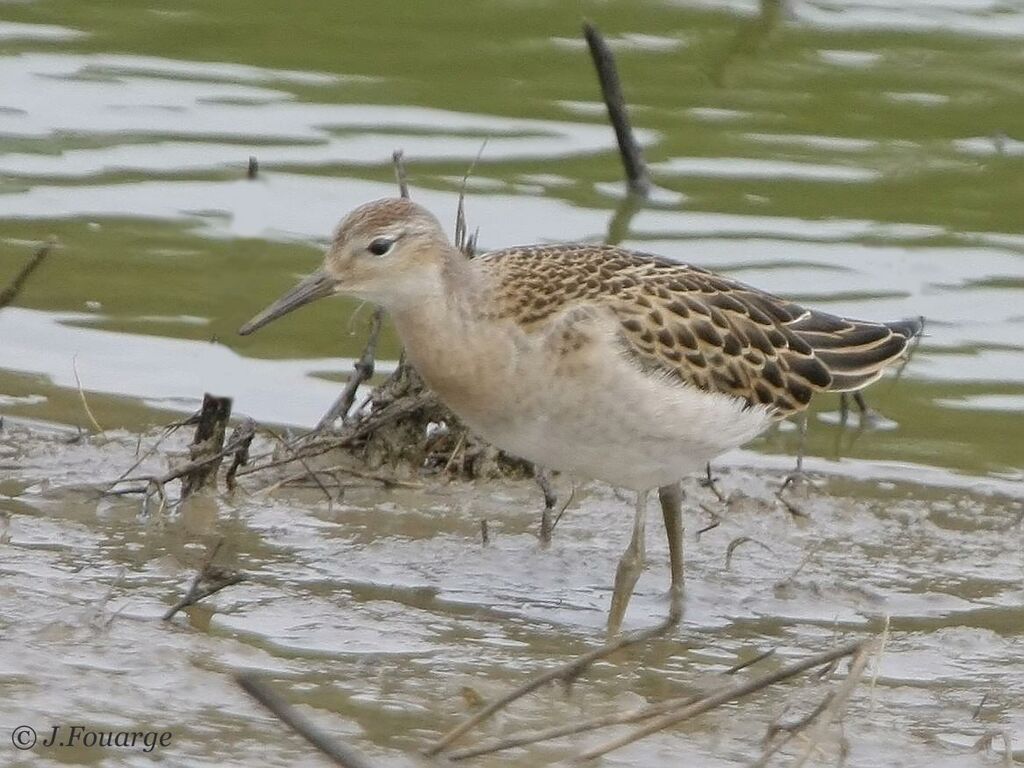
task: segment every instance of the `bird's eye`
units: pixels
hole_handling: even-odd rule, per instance
[[[394,240],[389,238],[381,237],[382,238],[377,238],[370,242],[368,249],[372,254],[379,256],[385,255],[392,247],[394,243]]]

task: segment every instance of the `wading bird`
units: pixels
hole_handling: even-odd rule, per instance
[[[618,247],[581,244],[539,245],[505,248],[470,259],[450,243],[433,214],[407,199],[383,199],[355,208],[339,225],[322,266],[239,330],[245,335],[313,300],[339,293],[382,305],[390,314],[410,360],[430,388],[476,433],[505,451],[551,469],[629,489],[637,493],[632,539],[618,565],[608,624],[610,634],[618,631],[644,562],[645,516],[649,492],[658,489],[668,536],[671,573],[670,625],[681,616],[683,565],[680,479],[703,469],[709,460],[752,439],[775,421],[804,410],[816,392],[857,392],[903,356],[921,329],[920,319],[883,323],[852,320],[808,309],[711,271]]]

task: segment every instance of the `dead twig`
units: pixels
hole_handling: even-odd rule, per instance
[[[735,550],[743,544],[748,543],[756,544],[770,553],[774,554],[771,547],[757,539],[743,535],[732,540],[727,547],[725,559],[725,568],[729,571],[731,564],[731,560]]]
[[[168,501],[165,488],[163,484],[155,480],[151,480],[146,486],[144,490],[145,495],[143,500],[142,513],[145,516],[149,514],[149,504],[155,488],[155,492],[160,496],[160,505],[157,514],[162,514],[168,505]]]
[[[336,478],[338,473],[343,473],[361,479],[377,482],[387,487],[418,489],[423,487],[422,483],[404,480],[384,474],[361,470],[355,467],[345,464],[338,464],[311,471],[307,469],[287,476],[257,491],[258,494],[269,494],[285,486],[295,483],[308,477],[315,472],[318,475],[330,475]]]
[[[228,587],[245,580],[245,574],[235,571],[213,566],[212,562],[218,553],[223,543],[221,538],[211,551],[204,564],[197,574],[185,596],[162,616],[163,621],[168,621],[184,608],[193,605],[206,598]]]
[[[807,550],[795,569],[788,576],[776,583],[775,588],[785,587],[795,579],[818,551],[821,546],[821,541],[815,543]]]
[[[225,476],[225,483],[228,490],[233,491],[236,486],[235,476],[239,468],[249,462],[251,444],[256,434],[256,423],[252,418],[247,417],[233,430],[225,450],[232,455],[232,462]]]
[[[835,690],[829,701],[815,721],[814,728],[810,733],[804,750],[793,764],[793,768],[799,768],[807,762],[817,749],[829,726],[835,721],[843,716],[850,696],[862,677],[868,660],[870,647],[865,643],[856,650],[851,661],[846,680]]]
[[[552,533],[559,523],[567,509],[570,506],[574,499],[576,491],[576,485],[574,482],[570,487],[570,492],[568,497],[555,516],[551,524],[551,531]]]
[[[875,692],[882,659],[886,649],[890,633],[890,626],[891,622],[890,615],[886,612],[885,620],[877,654],[875,654],[869,688],[869,700],[868,715],[873,714],[875,703]]]
[[[373,768],[373,766],[363,755],[352,748],[341,744],[326,734],[309,719],[294,708],[254,673],[241,673],[234,677],[238,685],[282,722],[293,730],[337,765],[343,768]]]
[[[647,641],[663,633],[678,621],[671,617],[668,621],[654,627],[628,634],[580,656],[572,661],[536,676],[507,694],[495,700],[454,728],[449,731],[427,749],[424,753],[429,756],[436,755],[477,726],[513,702],[549,683],[560,681],[568,684],[577,678],[588,668],[597,661],[625,648]]]
[[[225,448],[210,456],[188,462],[160,476],[150,475],[143,475],[123,477],[111,482],[111,486],[127,482],[140,482],[155,483],[162,486],[197,470],[207,468],[213,464],[221,462],[224,458],[235,451],[234,447]],[[122,495],[122,492],[114,491],[106,491],[105,495]],[[244,468],[235,473],[239,475],[247,474]]]
[[[576,723],[557,726],[532,733],[509,737],[461,750],[445,753],[449,761],[457,761],[531,744],[586,732],[610,726],[636,722],[700,700],[702,696],[698,694],[675,698],[653,705],[649,705],[622,712],[618,712]],[[720,673],[724,676],[731,675],[756,663],[773,654],[773,648],[750,659]]]
[[[311,471],[307,469],[287,476],[257,491],[261,495],[269,494],[284,487],[309,477],[314,473],[318,475],[329,475],[336,478],[340,472],[356,478],[377,482],[386,487],[417,489],[424,487],[422,483],[404,480],[384,474],[361,470],[347,464],[338,464]]]
[[[392,157],[396,180],[398,184],[401,197],[407,199],[410,197],[406,169],[404,161],[404,153],[401,149],[397,149],[393,152]]]
[[[600,745],[581,754],[578,759],[585,760],[594,759],[661,730],[697,716],[731,701],[744,697],[789,678],[796,676],[843,657],[858,653],[867,648],[869,641],[861,640],[848,643],[784,667],[774,672],[749,681],[731,686],[695,702],[684,704],[681,709],[667,713],[628,734]]]
[[[301,458],[307,459],[327,453],[334,450],[348,447],[371,434],[377,429],[435,402],[435,398],[430,392],[421,392],[417,395],[396,400],[373,412],[345,433],[337,436],[292,449],[294,453],[285,459],[273,459],[264,463],[243,468],[237,474],[241,476],[290,463]]]
[[[354,364],[354,372],[349,378],[343,391],[317,424],[314,431],[318,432],[326,429],[339,419],[344,420],[349,413],[355,400],[358,389],[361,385],[372,378],[375,370],[375,359],[380,334],[383,323],[384,311],[382,307],[376,307],[371,317],[370,328],[365,346],[360,357]]]
[[[461,182],[457,206],[455,229],[453,243],[466,257],[471,258],[474,254],[476,243],[476,235],[470,237],[468,233],[468,226],[465,214],[465,195],[467,183],[488,144],[486,138],[482,143],[480,149],[464,175]]]
[[[73,372],[79,397],[85,413],[94,429],[100,434],[105,430],[100,426],[93,413],[88,403],[79,374],[77,364],[77,356],[73,356],[72,361]]]
[[[35,271],[57,246],[58,242],[56,238],[51,238],[45,243],[39,246],[25,265],[4,289],[0,293],[0,310],[8,306],[17,298],[31,274]]]
[[[982,735],[975,743],[973,749],[977,752],[983,752],[992,749],[994,744],[997,739],[1001,739],[1003,747],[1002,762],[1004,768],[1011,768],[1014,761],[1014,757],[1010,733],[1005,730],[991,730]]]
[[[737,663],[726,670],[723,674],[730,675],[754,665],[767,658],[773,656],[776,652],[776,648],[770,648],[765,651],[759,653],[749,659]]]
[[[982,697],[978,704],[975,708],[972,715],[971,719],[974,721],[978,720],[982,712],[984,707],[988,700],[992,692],[985,692]]]
[[[789,723],[773,722],[770,726],[764,738],[766,746],[759,759],[751,764],[750,768],[765,768],[772,757],[806,729],[812,725],[831,703],[835,694],[835,690],[830,690],[810,712],[797,720]],[[780,732],[785,734],[781,739],[773,740]]]
[[[641,148],[634,135],[629,119],[614,56],[600,32],[592,23],[586,21],[583,26],[583,33],[587,43],[596,69],[608,115],[614,129],[630,192],[645,198],[653,187]]]
[[[319,478],[317,472],[310,467],[303,456],[277,433],[273,430],[267,427],[261,428],[282,446],[281,447],[292,456],[293,460],[298,461],[303,467],[307,476],[311,477],[314,482],[320,489],[326,497],[329,507],[333,507],[333,497],[328,489]]]
[[[178,429],[191,423],[193,419],[197,417],[198,413],[192,417],[184,421],[172,423],[164,427],[163,432],[155,442],[126,470],[114,481],[108,487],[107,493],[111,493],[110,489],[117,484],[125,479],[147,459],[155,453],[164,440],[172,434]],[[141,434],[138,439],[141,441]]]
[[[189,448],[193,466],[180,474],[182,478],[181,499],[184,500],[197,491],[216,482],[216,477],[222,458],[229,452],[224,449],[225,434],[232,407],[232,398],[218,397],[205,392],[193,441]]]

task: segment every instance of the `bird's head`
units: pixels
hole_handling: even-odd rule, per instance
[[[340,294],[371,301],[389,308],[405,302],[422,300],[436,284],[444,253],[451,247],[438,222],[426,209],[404,198],[376,200],[356,208],[342,220],[325,255],[322,266],[253,318],[238,331],[245,336],[291,311],[320,298]]]

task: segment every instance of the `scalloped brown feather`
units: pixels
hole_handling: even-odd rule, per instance
[[[743,400],[750,406],[763,403],[780,419],[805,409],[816,391],[856,391],[875,381],[887,367],[903,357],[911,340],[921,332],[920,320],[885,323],[862,322],[808,309],[795,303],[700,268],[612,246],[582,245],[523,246],[491,252],[477,258],[496,278],[496,315],[513,319],[527,330],[577,307],[612,313],[618,322],[623,351],[643,369],[672,377],[702,390],[720,392]]]

